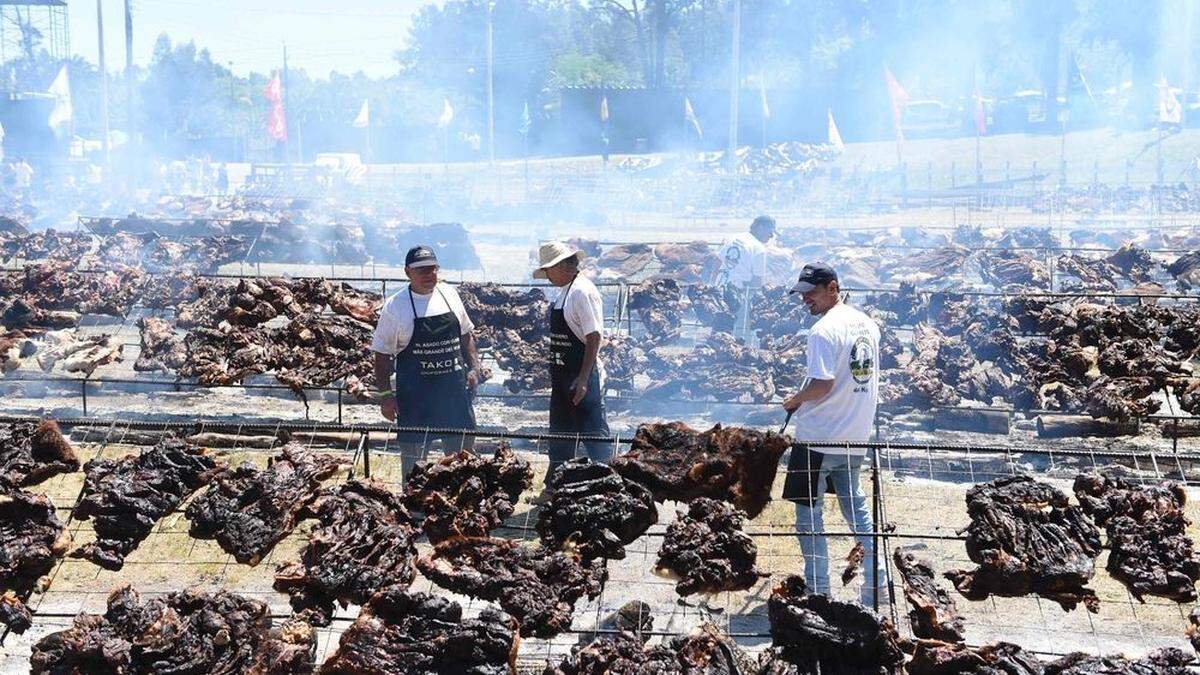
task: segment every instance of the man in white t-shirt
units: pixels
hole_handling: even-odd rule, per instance
[[[552,383],[549,416],[549,430],[553,433],[608,437],[609,430],[606,420],[604,397],[605,373],[599,354],[603,339],[604,316],[601,295],[593,283],[578,270],[585,254],[561,242],[549,242],[539,248],[539,266],[533,273],[534,278],[546,279],[561,290],[550,306],[551,361],[549,365]],[[547,485],[555,469],[564,462],[575,457],[580,448],[595,461],[609,461],[613,451],[611,444],[599,441],[581,442],[569,440],[552,440],[547,444],[550,462],[547,474]],[[544,500],[549,493],[545,490],[538,500]]]
[[[721,263],[713,281],[714,285],[735,288],[741,303],[741,309],[735,322],[734,335],[746,333],[749,320],[749,307],[752,290],[761,286],[767,274],[768,256],[767,245],[775,235],[776,225],[774,218],[760,214],[751,224],[748,232],[738,234],[725,241],[721,246],[718,253]]]
[[[865,449],[829,445],[806,446],[804,442],[867,442],[873,433],[878,397],[878,361],[880,332],[877,324],[864,313],[842,301],[837,274],[828,264],[818,262],[806,265],[791,292],[800,295],[811,314],[821,317],[810,331],[807,341],[807,381],[803,389],[783,402],[785,410],[797,413],[796,438],[800,443],[792,448],[782,497],[796,502],[797,529],[805,563],[805,581],[816,593],[830,593],[828,544],[824,533],[823,494],[831,485],[847,523],[864,549],[864,582],[860,597],[865,606],[876,604],[876,590],[885,590],[886,568],[883,551],[875,560],[874,523],[860,479]]]
[[[718,254],[721,260],[721,265],[714,280],[714,284],[722,286],[731,284],[740,288],[761,286],[766,273],[766,261],[767,245],[775,235],[776,228],[775,219],[766,215],[760,215],[753,220],[748,231],[737,234],[722,243]]]
[[[472,331],[474,327],[456,290],[438,280],[439,267],[436,255],[429,246],[416,246],[406,254],[405,272],[411,282],[406,288],[388,298],[382,308],[371,346],[382,415],[403,428],[472,430],[476,428],[472,397],[480,380],[481,368]],[[437,434],[418,430],[398,432],[402,463],[402,477],[406,480],[413,465],[426,456],[431,445],[439,439],[446,454],[473,447],[473,437],[465,434]],[[394,372],[396,380],[394,388],[388,386]]]

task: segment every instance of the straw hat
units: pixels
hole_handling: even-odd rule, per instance
[[[573,256],[577,256],[580,263],[586,257],[585,253],[562,242],[548,242],[539,247],[539,267],[531,274],[534,279],[547,279],[546,270],[551,267]]]

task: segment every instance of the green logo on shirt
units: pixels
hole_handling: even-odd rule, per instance
[[[873,373],[875,365],[874,351],[869,339],[865,337],[859,337],[855,342],[850,352],[850,373],[857,384],[865,384],[869,382]]]

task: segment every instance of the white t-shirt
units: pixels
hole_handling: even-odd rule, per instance
[[[562,309],[568,327],[577,339],[586,343],[586,336],[594,332],[600,333],[603,345],[604,327],[604,319],[602,298],[599,291],[591,280],[579,273],[571,284],[560,289],[552,307]],[[598,354],[596,364],[602,388],[605,381],[605,372],[603,364]]]
[[[813,379],[833,380],[833,387],[826,396],[814,402],[806,402],[797,410],[796,435],[797,440],[865,442],[869,440],[873,430],[878,398],[878,362],[880,331],[876,322],[859,310],[839,302],[814,325],[807,339],[807,376]],[[846,454],[846,449],[816,447],[812,449],[827,453]],[[848,454],[865,455],[864,448],[850,448]]]
[[[413,308],[414,304],[419,317],[431,317],[453,312],[459,321],[462,336],[473,330],[474,325],[468,316],[459,295],[454,287],[439,282],[432,293],[423,295],[413,292],[411,304],[408,287],[389,297],[383,306],[371,345],[372,350],[379,353],[396,355],[405,349],[412,337],[414,326]]]
[[[766,276],[767,254],[766,246],[749,232],[743,232],[731,238],[721,245],[719,252],[721,264],[715,283],[722,286],[730,284],[743,287],[750,285],[761,285]]]

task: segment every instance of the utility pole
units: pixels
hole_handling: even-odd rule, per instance
[[[290,130],[290,122],[292,114],[290,103],[290,88],[288,85],[288,76],[287,53],[286,42],[283,45],[283,69],[281,81],[283,87],[284,105],[285,137],[285,161],[288,168],[288,179],[290,183],[291,178],[292,156],[290,150],[291,135]]]
[[[97,16],[98,42],[98,57],[101,81],[101,113],[103,125],[102,149],[103,149],[106,177],[111,168],[109,133],[108,76],[106,67],[103,22],[102,0],[96,0]]]
[[[727,162],[730,169],[734,167],[736,160],[736,150],[738,145],[740,62],[740,40],[741,0],[733,0],[733,7],[731,63],[730,68],[730,122],[727,155]]]
[[[125,87],[127,132],[131,141],[135,138],[134,127],[133,80],[133,31],[132,0],[124,0],[125,56]]]
[[[494,164],[495,158],[494,127],[494,54],[493,31],[493,0],[486,0],[486,41],[487,63],[486,71],[487,83],[487,128],[488,142],[489,164]]]

